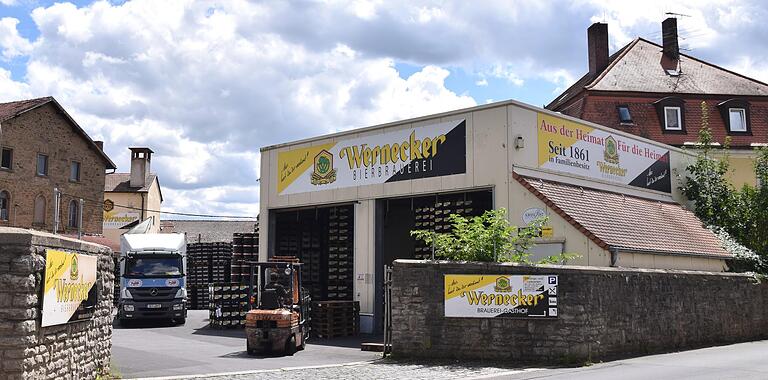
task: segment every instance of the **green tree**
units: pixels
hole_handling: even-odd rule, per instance
[[[708,120],[708,108],[705,102],[701,102],[702,123],[699,135],[697,158],[694,164],[688,166],[684,184],[681,188],[684,195],[695,204],[694,213],[718,235],[725,249],[734,254],[736,259],[731,263],[731,269],[739,271],[751,271],[766,273],[768,260],[768,149],[761,149],[755,161],[755,167],[758,179],[758,187],[746,185],[738,190],[729,182],[726,175],[729,169],[727,154],[716,157],[712,154],[713,139]],[[725,148],[730,144],[727,139]]]
[[[411,230],[411,235],[429,245],[434,246],[436,257],[456,261],[509,262],[532,264],[529,251],[534,244],[534,239],[540,234],[541,228],[547,222],[546,218],[538,219],[530,223],[527,227],[521,228],[510,225],[506,217],[506,209],[501,209],[485,211],[482,215],[468,218],[455,214],[449,216],[450,221],[453,228],[448,233],[440,233],[430,230]],[[579,256],[571,254],[564,254],[550,257],[538,263],[561,263]]]

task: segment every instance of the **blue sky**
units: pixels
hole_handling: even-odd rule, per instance
[[[105,150],[122,171],[128,171],[128,146],[149,146],[156,152],[151,169],[161,176],[167,211],[255,215],[258,211],[259,147],[328,133],[511,99],[542,107],[587,71],[586,28],[595,21],[608,22],[610,47],[612,53],[638,36],[659,42],[661,23],[669,11],[688,15],[679,19],[680,42],[686,53],[761,80],[768,81],[768,6],[759,1],[695,0],[633,2],[585,0],[572,1],[490,0],[481,2],[453,1],[362,0],[313,2],[222,0],[198,1],[188,0],[72,1],[0,0],[0,102],[53,95],[94,139],[105,141]]]

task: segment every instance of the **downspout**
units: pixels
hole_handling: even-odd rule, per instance
[[[145,220],[145,196],[144,198],[145,193],[140,193],[141,199],[141,216],[140,220],[143,221]]]
[[[612,267],[616,267],[616,265],[619,259],[619,251],[618,247],[610,246],[609,247],[609,251],[611,254],[611,262],[610,266]]]

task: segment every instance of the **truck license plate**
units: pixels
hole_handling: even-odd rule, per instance
[[[158,309],[162,307],[162,304],[149,304],[148,303],[147,308],[152,309]]]

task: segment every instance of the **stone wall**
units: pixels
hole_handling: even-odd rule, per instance
[[[111,356],[113,284],[114,278],[111,250],[103,246],[41,232],[15,228],[0,227],[0,379],[84,379],[95,378],[98,373],[108,370]],[[41,327],[42,292],[47,247],[71,252],[99,256],[96,288],[99,293],[97,308],[93,318],[88,321],[45,327]]]
[[[396,260],[393,267],[392,304],[392,346],[395,357],[416,357],[493,360],[530,363],[581,363],[768,338],[768,283],[759,283],[750,276],[742,274],[682,271],[559,266],[530,267],[508,264],[458,263]],[[444,274],[558,274],[558,318],[549,320],[523,319],[444,318]]]

